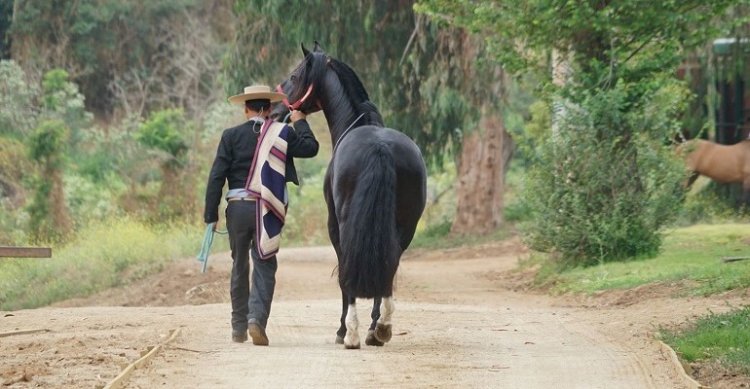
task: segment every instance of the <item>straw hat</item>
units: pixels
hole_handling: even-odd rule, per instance
[[[270,87],[263,85],[254,85],[252,86],[248,86],[244,88],[244,93],[232,96],[228,98],[228,101],[233,104],[244,104],[246,100],[265,99],[269,99],[272,103],[281,101],[287,96],[283,94],[271,91]]]

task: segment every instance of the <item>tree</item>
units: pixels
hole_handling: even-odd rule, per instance
[[[0,63],[0,135],[9,136],[19,138],[26,136],[34,127],[36,118],[39,113],[39,109],[35,103],[39,90],[32,84],[27,83],[23,70],[13,61],[2,60]]]
[[[265,83],[283,78],[291,64],[299,62],[298,46],[300,42],[320,41],[327,52],[352,66],[360,75],[372,99],[379,107],[387,125],[405,132],[417,142],[434,169],[446,158],[456,158],[462,174],[455,191],[459,207],[453,230],[459,233],[486,232],[497,227],[501,221],[504,163],[510,158],[510,139],[504,129],[502,115],[504,77],[501,67],[481,61],[486,52],[482,40],[470,36],[463,30],[433,23],[426,18],[414,14],[412,1],[391,0],[378,2],[321,0],[294,6],[282,1],[239,0],[235,8],[243,30],[238,31],[236,47],[227,68],[230,91],[237,90],[249,82]]]
[[[68,142],[69,130],[62,120],[48,120],[41,123],[35,130],[28,141],[30,158],[40,166],[40,175],[34,179],[34,195],[29,206],[30,220],[30,229],[33,236],[39,241],[62,240],[71,235],[72,224],[66,204],[63,189],[63,175],[65,163],[65,155]]]
[[[8,35],[8,31],[11,25],[13,13],[14,0],[0,0],[0,60],[10,59],[10,51],[11,41]]]
[[[563,257],[585,263],[653,254],[660,245],[660,229],[674,215],[676,207],[664,209],[664,204],[679,203],[678,178],[675,165],[661,163],[669,160],[670,150],[663,145],[677,129],[676,120],[684,106],[684,88],[676,85],[672,77],[684,51],[703,44],[718,29],[711,21],[738,1],[669,0],[660,2],[640,0],[622,1],[512,0],[481,2],[454,0],[423,0],[416,9],[434,18],[467,28],[486,37],[492,56],[514,75],[534,70],[547,80],[548,100],[560,101],[565,111],[559,133],[549,132],[537,164],[531,173],[528,187],[536,190],[527,194],[534,202],[534,222],[527,236],[533,248],[561,253]],[[566,84],[559,89],[550,85],[550,57],[552,53],[570,63]],[[607,174],[593,174],[594,169],[605,169]],[[662,98],[668,90],[675,99]],[[603,108],[601,102],[611,102]]]
[[[231,25],[226,19],[230,18],[228,0],[206,2],[195,0],[165,0],[142,2],[111,0],[51,1],[41,0],[17,0],[10,33],[13,43],[11,55],[29,73],[39,78],[47,71],[54,68],[65,69],[80,86],[84,95],[88,97],[87,108],[102,118],[109,118],[117,114],[116,108],[139,117],[153,110],[179,105],[192,113],[199,113],[216,98],[215,82],[220,74],[220,63],[223,49],[222,38],[231,35],[226,26]]]

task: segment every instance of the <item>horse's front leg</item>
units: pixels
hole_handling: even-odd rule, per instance
[[[348,297],[348,303],[347,312],[345,320],[346,330],[346,334],[344,337],[344,344],[347,349],[360,349],[360,341],[358,331],[359,324],[355,302],[356,301],[355,297]]]
[[[376,339],[374,335],[377,321],[380,317],[380,312],[381,300],[380,296],[373,299],[373,306],[371,316],[372,321],[365,341],[366,345],[373,346],[383,346],[384,343]]]
[[[383,343],[386,343],[391,340],[392,334],[392,328],[391,321],[392,315],[395,310],[392,296],[387,297],[383,297],[381,307],[381,315],[376,325],[374,336],[377,340]]]

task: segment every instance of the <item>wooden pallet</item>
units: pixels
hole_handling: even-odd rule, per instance
[[[51,258],[51,248],[47,247],[22,247],[4,246],[0,246],[0,257],[17,258]]]

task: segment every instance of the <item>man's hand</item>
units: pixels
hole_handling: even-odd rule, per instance
[[[296,110],[295,110],[291,112],[291,120],[293,123],[299,120],[307,119],[306,118],[306,114],[303,113],[303,112]]]

